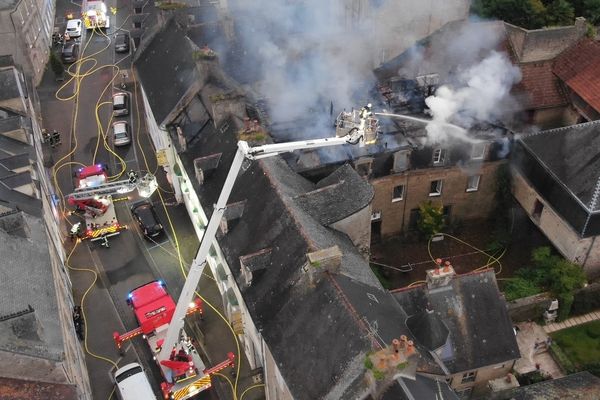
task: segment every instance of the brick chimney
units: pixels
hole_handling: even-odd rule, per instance
[[[309,274],[311,283],[315,284],[321,279],[325,272],[328,272],[334,274],[338,273],[341,266],[342,253],[337,245],[332,247],[331,247],[306,254],[307,260],[306,270]]]
[[[427,275],[426,280],[429,291],[430,290],[442,287],[449,285],[452,279],[456,275],[452,266],[448,260],[442,264],[442,259],[436,259],[436,268],[425,271]]]

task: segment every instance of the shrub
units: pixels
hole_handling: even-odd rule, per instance
[[[431,202],[433,201],[428,201],[419,205],[419,216],[417,224],[418,230],[429,239],[432,236],[440,232],[443,228],[445,223],[442,204],[436,205]]]
[[[553,358],[566,373],[569,374],[577,372],[577,369],[573,363],[560,347],[560,346],[553,342],[549,348],[550,353]]]
[[[54,50],[51,50],[50,53],[49,60],[51,68],[55,75],[58,77],[62,76],[64,72],[64,66],[62,62]]]
[[[530,280],[520,277],[516,277],[507,281],[504,285],[503,290],[505,294],[508,301],[511,301],[520,298],[531,296],[542,292],[544,290],[538,286]]]

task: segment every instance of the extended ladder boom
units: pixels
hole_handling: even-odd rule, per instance
[[[127,193],[133,191],[136,187],[136,183],[129,180],[122,180],[120,181],[112,182],[103,184],[96,187],[90,188],[83,188],[77,189],[72,193],[69,196],[75,200],[82,200],[90,198],[97,196],[104,196],[111,195],[117,193]]]
[[[193,300],[194,294],[206,264],[206,259],[225,211],[228,200],[244,159],[254,160],[273,156],[283,153],[304,149],[311,149],[348,144],[365,143],[365,132],[358,129],[353,129],[345,136],[284,143],[268,144],[254,147],[250,147],[246,141],[238,141],[238,148],[221,192],[203,236],[196,256],[193,261],[169,326],[167,334],[161,350],[157,356],[159,363],[168,359],[172,350],[179,341],[180,333],[184,325],[184,319],[189,303]]]

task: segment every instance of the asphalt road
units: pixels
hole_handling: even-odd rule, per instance
[[[136,200],[115,202],[119,222],[130,228],[111,240],[108,250],[92,242],[84,242],[76,246],[69,263],[76,268],[85,268],[99,272],[95,281],[91,271],[70,271],[75,301],[79,304],[85,294],[86,325],[88,334],[86,358],[94,399],[108,399],[113,389],[111,374],[115,369],[106,359],[114,360],[120,366],[136,361],[145,366],[159,396],[160,375],[143,340],[132,340],[126,346],[125,357],[119,357],[112,339],[113,331],[123,332],[137,327],[133,314],[125,301],[130,290],[155,279],[163,279],[174,296],[178,296],[183,283],[173,239],[173,232],[168,231],[153,242],[144,239],[129,210],[130,204]],[[131,54],[117,55],[109,41],[120,26],[124,29],[131,29],[131,2],[109,0],[106,6],[117,7],[117,14],[111,17],[111,27],[108,31],[108,38],[90,31],[84,32],[80,40],[82,57],[94,54],[93,59],[75,65],[69,70],[83,74],[94,71],[80,81],[78,95],[73,99],[64,102],[55,98],[56,89],[63,83],[55,83],[52,73],[47,73],[38,91],[42,105],[43,126],[48,130],[57,129],[62,135],[62,146],[46,150],[51,153],[51,163],[75,162],[89,165],[95,162],[107,163],[112,174],[121,170],[121,163],[100,144],[97,150],[98,130],[96,119],[96,104],[110,101],[113,92],[120,91],[121,77],[110,83],[115,73],[114,64],[127,71],[131,66]],[[154,153],[143,125],[143,115],[136,115],[133,83],[129,80],[127,88],[132,97],[130,116],[120,118],[129,122],[133,136],[132,144],[115,152],[126,162],[126,170],[144,171],[148,169],[155,173],[165,191],[163,195],[178,236],[187,267],[198,244],[193,229],[183,206],[175,206],[162,172],[157,169]],[[67,12],[80,13],[80,2],[57,0],[56,25],[63,32]],[[72,174],[77,165],[71,163],[58,171],[58,183],[64,195],[72,191],[74,182]],[[110,104],[98,107],[98,118],[110,137],[111,131],[109,125],[112,109]],[[165,227],[169,227],[161,199],[155,192],[151,199]],[[68,97],[74,93],[75,82],[71,82],[60,93],[61,97]],[[217,399],[216,391],[210,390],[202,393],[198,398]],[[142,152],[150,165],[146,168]],[[91,291],[86,289],[94,282]],[[140,103],[139,114],[143,112]],[[62,229],[67,230],[67,223]]]

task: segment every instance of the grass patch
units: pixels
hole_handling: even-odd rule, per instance
[[[383,274],[380,267],[374,264],[370,264],[371,269],[378,279],[383,287],[387,290],[393,289],[392,288],[392,284],[390,280]]]
[[[551,337],[559,346],[570,360],[574,363],[576,368],[581,368],[586,365],[591,364],[600,360],[600,340],[597,339],[600,337],[600,321],[594,321],[589,323],[552,333]]]

